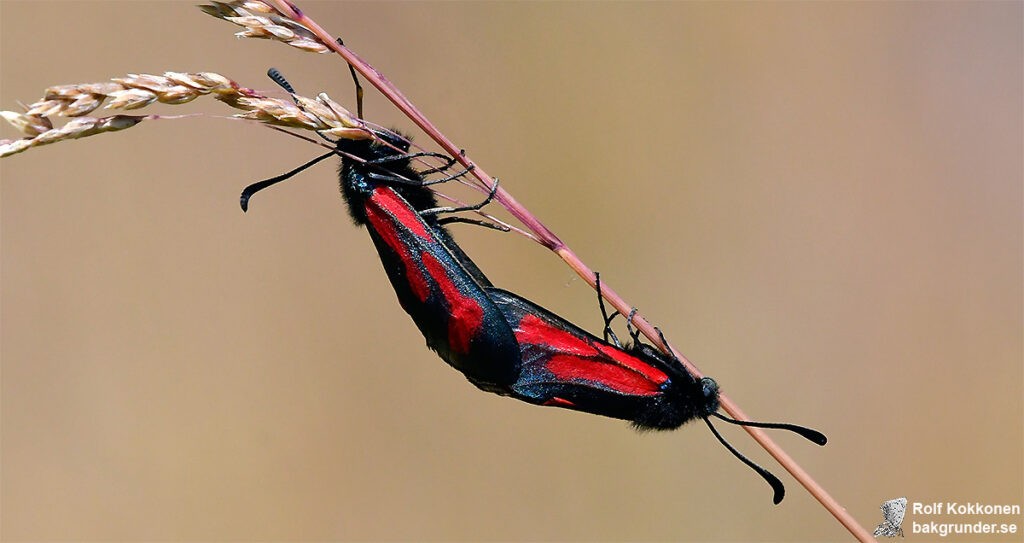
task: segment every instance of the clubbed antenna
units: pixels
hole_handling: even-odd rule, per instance
[[[711,415],[731,424],[761,428],[786,430],[794,432],[819,445],[826,445],[827,439],[825,435],[813,429],[786,423],[776,423],[749,421],[742,421],[726,417],[714,411]],[[784,486],[778,478],[740,453],[723,438],[708,418],[704,416],[704,420],[716,437],[730,452],[764,478],[774,490],[773,502],[778,505],[783,499],[785,492]]]
[[[278,183],[286,180],[327,158],[336,155],[336,151],[331,151],[315,158],[300,166],[288,172],[275,177],[254,183],[246,187],[242,192],[240,198],[240,204],[243,212],[247,212],[249,199],[257,192]]]
[[[791,431],[817,444],[822,446],[827,443],[827,437],[820,432],[806,427],[785,423],[775,423],[748,421],[742,421],[729,418],[717,413],[712,413],[712,415],[726,422],[737,425],[771,429],[781,429]]]
[[[704,420],[715,436],[731,453],[756,472],[772,487],[774,492],[773,503],[777,505],[783,500],[785,493],[785,488],[781,481],[775,476],[764,468],[747,458],[726,441],[712,424],[709,419],[705,417]]]
[[[295,91],[291,84],[287,80],[277,69],[272,67],[268,70],[267,75],[276,83],[289,93],[294,95]]]

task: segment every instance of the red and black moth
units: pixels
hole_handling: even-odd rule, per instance
[[[402,308],[411,316],[432,350],[476,385],[486,390],[511,385],[519,375],[520,359],[514,334],[498,308],[482,289],[492,284],[453,240],[437,214],[475,208],[441,208],[427,185],[450,180],[458,175],[433,181],[424,181],[423,173],[412,168],[408,141],[396,133],[375,130],[375,140],[338,140],[336,150],[281,176],[251,185],[242,192],[242,208],[247,209],[249,199],[254,193],[280,181],[324,158],[337,154],[341,156],[340,188],[355,223],[366,227]]]
[[[381,131],[380,140],[339,141],[338,150],[344,153],[340,175],[342,190],[355,223],[366,226],[402,307],[412,318],[426,339],[428,346],[475,384],[487,390],[514,382],[519,372],[520,363],[514,334],[500,311],[482,289],[491,284],[456,243],[437,217],[437,210],[454,211],[459,209],[439,208],[433,194],[425,186],[421,174],[411,167],[407,142]],[[365,162],[358,162],[349,157],[367,158]]]
[[[432,153],[409,153],[410,142],[400,134],[376,129],[372,139],[340,139],[335,142],[336,150],[322,155],[287,173],[246,187],[241,194],[241,207],[247,211],[249,200],[256,192],[286,179],[326,158],[337,155],[342,158],[339,186],[354,222],[367,228],[388,277],[404,310],[411,316],[432,350],[476,385],[486,390],[513,383],[519,372],[519,356],[514,334],[498,308],[482,290],[492,285],[442,225],[453,221],[477,222],[457,217],[438,218],[439,214],[478,209],[487,203],[493,194],[478,205],[455,208],[440,207],[429,186],[458,179],[465,171],[437,179],[425,180],[427,174],[446,173],[455,161]],[[412,159],[426,156],[447,159],[441,167],[419,171],[412,166]],[[293,88],[275,68],[267,75],[292,94]],[[353,71],[361,113],[361,89]]]
[[[243,210],[253,193],[280,181],[326,157],[341,155],[340,187],[355,223],[366,226],[402,308],[411,316],[432,350],[480,389],[538,405],[559,407],[626,420],[641,430],[672,430],[694,419],[702,419],[722,444],[771,484],[776,505],[784,498],[784,486],[776,477],[744,456],[723,439],[708,418],[713,416],[733,424],[791,430],[822,446],[827,440],[820,432],[791,424],[738,421],[719,415],[718,385],[712,378],[695,379],[678,360],[667,357],[635,336],[628,349],[601,339],[523,297],[493,286],[445,228],[443,223],[456,221],[477,222],[456,217],[438,218],[439,213],[478,209],[487,202],[462,208],[440,208],[428,185],[454,180],[466,172],[427,182],[423,174],[445,172],[452,162],[433,170],[416,171],[411,159],[431,153],[409,153],[409,141],[398,134],[375,130],[373,140],[338,140],[336,149],[284,175],[246,187],[242,195]],[[614,337],[605,316],[605,335]]]
[[[703,419],[719,441],[738,458],[762,476],[773,488],[775,505],[784,498],[784,485],[774,475],[741,454],[722,437],[708,419],[713,416],[732,424],[790,430],[820,445],[826,444],[826,436],[814,430],[792,424],[739,421],[719,415],[719,386],[713,379],[705,377],[698,380],[678,361],[643,343],[634,334],[632,343],[627,349],[600,339],[557,315],[518,295],[501,289],[491,287],[486,289],[487,294],[498,306],[513,329],[519,346],[522,364],[519,377],[504,394],[533,404],[571,409],[630,421],[637,430],[673,430],[692,420]],[[605,317],[606,334],[610,334],[609,319]]]

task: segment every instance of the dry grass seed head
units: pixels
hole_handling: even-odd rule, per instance
[[[208,5],[197,6],[205,13],[245,28],[242,32],[235,33],[238,38],[272,39],[303,50],[318,53],[326,53],[330,51],[308,28],[286,17],[275,8],[264,2],[253,0],[236,0],[227,2],[215,1]]]
[[[0,141],[0,157],[18,153],[33,147],[127,128],[151,117],[119,115],[105,118],[85,117],[107,101],[106,109],[139,109],[155,102],[174,104],[187,103],[204,94],[210,94],[231,107],[245,111],[236,117],[284,127],[317,131],[327,136],[351,139],[363,139],[371,136],[360,121],[346,109],[322,93],[314,99],[294,95],[297,105],[288,100],[264,96],[250,89],[244,88],[228,78],[212,72],[184,73],[167,71],[164,75],[132,74],[106,82],[52,86],[44,91],[44,98],[28,106],[25,113],[6,111],[0,112],[1,116],[30,138]],[[77,117],[80,122],[70,122],[62,128],[54,129],[49,116]]]

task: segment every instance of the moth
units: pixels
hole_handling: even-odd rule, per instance
[[[448,174],[452,162],[422,171],[413,167],[413,160],[433,153],[409,153],[410,142],[398,133],[376,129],[371,140],[337,140],[336,149],[282,176],[250,185],[242,194],[243,209],[254,193],[282,180],[319,160],[336,154],[341,156],[340,188],[354,222],[367,229],[402,308],[411,316],[430,348],[478,388],[537,405],[558,407],[627,420],[640,430],[672,430],[691,420],[702,419],[727,449],[762,476],[773,487],[775,504],[784,498],[784,486],[774,475],[745,457],[725,441],[708,419],[712,416],[734,424],[791,430],[822,446],[827,440],[820,432],[791,424],[739,421],[719,415],[719,386],[712,378],[695,379],[680,362],[641,342],[635,333],[629,347],[597,337],[527,299],[494,286],[444,227],[448,222],[479,222],[454,216],[438,218],[442,214],[481,209],[495,193],[476,206],[440,207],[429,186],[455,180],[466,172]],[[615,337],[605,314],[605,337]],[[426,179],[426,174],[447,174],[439,179]]]

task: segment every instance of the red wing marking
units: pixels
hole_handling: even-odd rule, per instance
[[[451,280],[445,267],[430,253],[422,253],[422,259],[428,274],[434,279],[448,303],[450,314],[448,322],[448,335],[449,343],[454,351],[461,354],[469,354],[471,341],[480,329],[483,322],[484,312],[479,302],[474,298],[464,295]]]
[[[548,406],[573,407],[576,405],[572,402],[558,397],[553,397],[542,404]]]
[[[636,372],[613,364],[591,359],[568,355],[557,354],[551,357],[544,367],[557,378],[568,381],[576,379],[585,380],[599,383],[615,391],[635,395],[657,395],[660,391],[659,385]]]
[[[424,251],[414,254],[409,244],[403,241],[397,232],[398,225],[425,240],[431,246],[440,244],[430,233],[417,214],[391,189],[377,187],[365,207],[368,219],[374,229],[399,257],[404,265],[406,278],[413,293],[421,302],[426,303],[430,295],[430,285],[424,273],[434,280],[448,304],[450,313],[448,321],[448,342],[454,352],[461,354],[469,354],[471,341],[482,326],[484,314],[483,308],[477,300],[462,293],[456,284],[451,280],[445,267],[432,253]]]
[[[596,347],[601,350],[604,354],[621,364],[643,375],[648,379],[657,383],[661,384],[667,381],[668,377],[665,373],[635,357],[628,354],[619,349],[609,345],[597,344]]]
[[[516,337],[521,343],[541,346],[555,353],[543,366],[557,378],[566,380],[579,379],[600,383],[615,391],[638,395],[653,395],[660,392],[659,386],[668,380],[668,376],[656,368],[612,346],[589,341],[552,325],[533,314],[526,314],[520,321],[515,331]]]
[[[521,320],[515,330],[516,339],[523,343],[541,345],[563,353],[581,356],[599,356],[598,352],[592,345],[570,333],[551,326],[541,319],[531,314],[527,314]]]
[[[368,219],[374,229],[386,243],[400,258],[405,268],[405,274],[411,289],[416,297],[422,302],[426,302],[429,295],[429,285],[410,253],[408,245],[402,242],[391,223],[391,218],[375,204],[382,203],[376,199],[366,201],[365,209]],[[418,220],[412,220],[411,224],[422,227]],[[374,195],[388,194],[377,191]]]
[[[394,216],[403,225],[416,235],[427,240],[433,241],[433,237],[428,232],[425,225],[422,222],[418,214],[391,189],[384,187],[378,187],[374,189],[371,199],[386,211]]]

